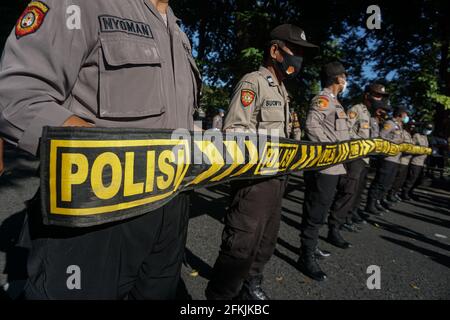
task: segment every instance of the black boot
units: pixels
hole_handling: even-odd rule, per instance
[[[376,205],[376,200],[374,199],[370,199],[370,197],[367,201],[367,204],[365,210],[368,213],[372,215],[378,216],[382,215],[382,211],[379,210]]]
[[[386,213],[389,212],[389,209],[382,205],[382,202],[379,200],[378,199],[375,203],[375,205],[376,209],[382,213]],[[386,203],[385,204],[386,206]]]
[[[340,230],[346,231],[353,232],[357,233],[361,231],[360,230],[353,222],[352,218],[350,217],[349,216],[346,220],[346,222],[340,226]]]
[[[403,192],[402,195],[402,199],[406,201],[410,201],[411,199],[410,194],[409,196],[408,192]]]
[[[358,211],[358,209],[354,209],[352,212],[352,216],[351,218],[353,222],[357,224],[361,224],[364,223],[364,220],[360,215]]]
[[[402,199],[399,194],[400,193],[395,193],[394,196],[398,201],[399,202],[403,201],[402,200]]]
[[[399,201],[395,196],[395,192],[391,192],[393,191],[389,192],[388,197],[387,195],[387,200],[392,203],[397,203]]]
[[[306,275],[314,280],[319,281],[324,281],[327,277],[327,276],[321,269],[318,263],[317,262],[314,251],[310,250],[303,251],[303,249],[298,262],[298,263],[300,271]]]
[[[387,199],[387,196],[383,198],[380,202],[382,206],[389,210],[392,206],[394,203]]]
[[[351,247],[351,244],[344,240],[337,227],[333,226],[331,227],[330,227],[327,239],[327,241],[335,246],[340,248],[343,249],[347,249]]]
[[[319,249],[320,248],[316,248],[315,252],[314,252],[316,259],[322,260],[323,259],[327,258],[332,254],[328,251]]]
[[[262,275],[259,275],[255,276],[251,276],[247,279],[244,282],[241,290],[237,298],[239,300],[270,300],[269,296],[264,291],[261,286],[262,284],[263,277]]]

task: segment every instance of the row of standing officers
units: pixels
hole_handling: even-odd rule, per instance
[[[7,41],[0,65],[0,138],[21,149],[37,156],[43,126],[99,127],[125,127],[167,129],[194,129],[193,114],[198,105],[201,79],[188,38],[178,25],[179,21],[165,0],[127,1],[121,0],[71,1],[83,14],[79,28],[72,28],[66,23],[67,3],[57,0],[30,1]],[[141,216],[105,225],[80,229],[43,225],[39,192],[27,204],[26,216],[18,245],[28,249],[27,280],[22,296],[27,299],[174,299],[176,294],[186,241],[189,212],[189,194],[181,193],[164,206]],[[261,286],[264,267],[273,254],[279,230],[282,198],[287,182],[284,176],[262,180],[232,182],[232,202],[226,216],[221,247],[206,293],[207,299],[269,299]],[[316,52],[318,48],[306,40],[305,32],[296,26],[284,24],[274,29],[264,50],[264,61],[260,69],[243,77],[235,89],[223,126],[224,130],[264,132],[277,130],[280,137],[288,137],[289,97],[282,80],[298,76],[305,58]],[[338,62],[324,66],[321,76],[323,90],[313,100],[307,117],[306,134],[311,141],[330,142],[380,135],[395,142],[401,139],[401,113],[378,130],[388,108],[383,87],[379,85],[368,86],[363,103],[355,106],[347,114],[337,98],[346,86],[346,72]],[[339,233],[339,227],[358,202],[364,179],[365,162],[359,161],[305,174],[306,189],[301,236],[302,251],[299,263],[306,274],[317,280],[326,278],[315,258],[329,255],[317,248],[317,236],[331,206],[329,240],[341,248],[350,246]],[[383,159],[372,187],[373,192],[367,209],[374,214],[387,191],[392,168],[401,160],[395,157]],[[73,265],[80,271],[79,285],[69,286]]]
[[[231,182],[232,191],[230,208],[226,214],[221,246],[206,293],[207,299],[222,299],[265,300],[270,299],[262,287],[264,267],[274,252],[279,230],[282,198],[287,184],[286,176],[263,179]],[[304,172],[305,192],[300,238],[302,250],[297,264],[303,273],[315,280],[322,281],[327,277],[318,264],[318,259],[327,258],[331,254],[318,248],[319,228],[328,220],[328,242],[341,249],[348,249],[352,245],[342,237],[340,230],[344,227],[357,232],[355,223],[363,223],[368,214],[382,215],[392,203],[384,198],[390,189],[402,161],[410,155],[400,155],[378,159],[376,177],[371,185],[365,210],[360,210],[361,196],[365,188],[369,158],[359,159],[322,170]],[[306,40],[305,32],[297,26],[286,24],[273,29],[270,35],[270,40],[265,47],[263,64],[259,69],[244,76],[236,86],[223,125],[223,131],[249,131],[263,133],[277,129],[279,137],[299,137],[298,119],[289,119],[289,98],[282,80],[298,76],[304,59],[317,51],[317,47]],[[395,109],[392,118],[387,117],[391,110],[385,86],[379,83],[370,84],[365,89],[363,100],[346,111],[337,97],[347,88],[347,72],[340,62],[331,62],[322,67],[320,75],[322,91],[313,98],[306,119],[305,134],[309,141],[330,143],[354,139],[365,139],[379,137],[396,143],[407,142],[427,146],[426,137],[418,133],[414,134],[414,141],[403,126],[408,120],[408,110],[400,107]],[[414,156],[414,164],[419,167],[423,166],[424,156]],[[401,186],[388,194],[392,198]],[[402,178],[406,174],[402,167]]]

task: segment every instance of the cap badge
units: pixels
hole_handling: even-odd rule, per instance
[[[306,38],[305,33],[303,30],[300,36],[302,40],[306,41]]]

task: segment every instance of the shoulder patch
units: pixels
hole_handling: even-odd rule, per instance
[[[324,109],[328,108],[329,104],[329,98],[327,96],[323,95],[322,95],[317,98],[317,105],[318,105],[320,109]]]
[[[356,118],[357,114],[355,111],[351,111],[348,113],[348,117],[351,119],[352,119]]]
[[[389,123],[385,123],[387,124],[384,124],[383,129],[386,130],[390,130],[392,127],[393,126]]]
[[[47,5],[40,1],[31,1],[26,8],[22,14],[19,18],[16,24],[15,31],[16,38],[18,39],[29,34],[35,33],[39,29],[43,23],[47,13],[50,9]]]
[[[256,95],[255,92],[249,89],[242,89],[241,92],[241,102],[244,107],[249,107],[247,106],[251,105],[254,100]]]

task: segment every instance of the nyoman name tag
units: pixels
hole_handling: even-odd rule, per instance
[[[276,177],[303,170],[317,170],[372,154],[393,155],[403,151],[413,154],[429,154],[431,149],[407,144],[397,145],[381,139],[354,140],[331,144],[312,143],[268,136],[242,133],[224,134],[217,132],[194,133],[186,130],[155,130],[120,128],[63,128],[45,127],[43,133],[40,149],[41,165],[41,204],[44,224],[72,227],[87,227],[121,220],[148,213],[164,205],[180,192],[228,182],[234,179],[256,179]]]

